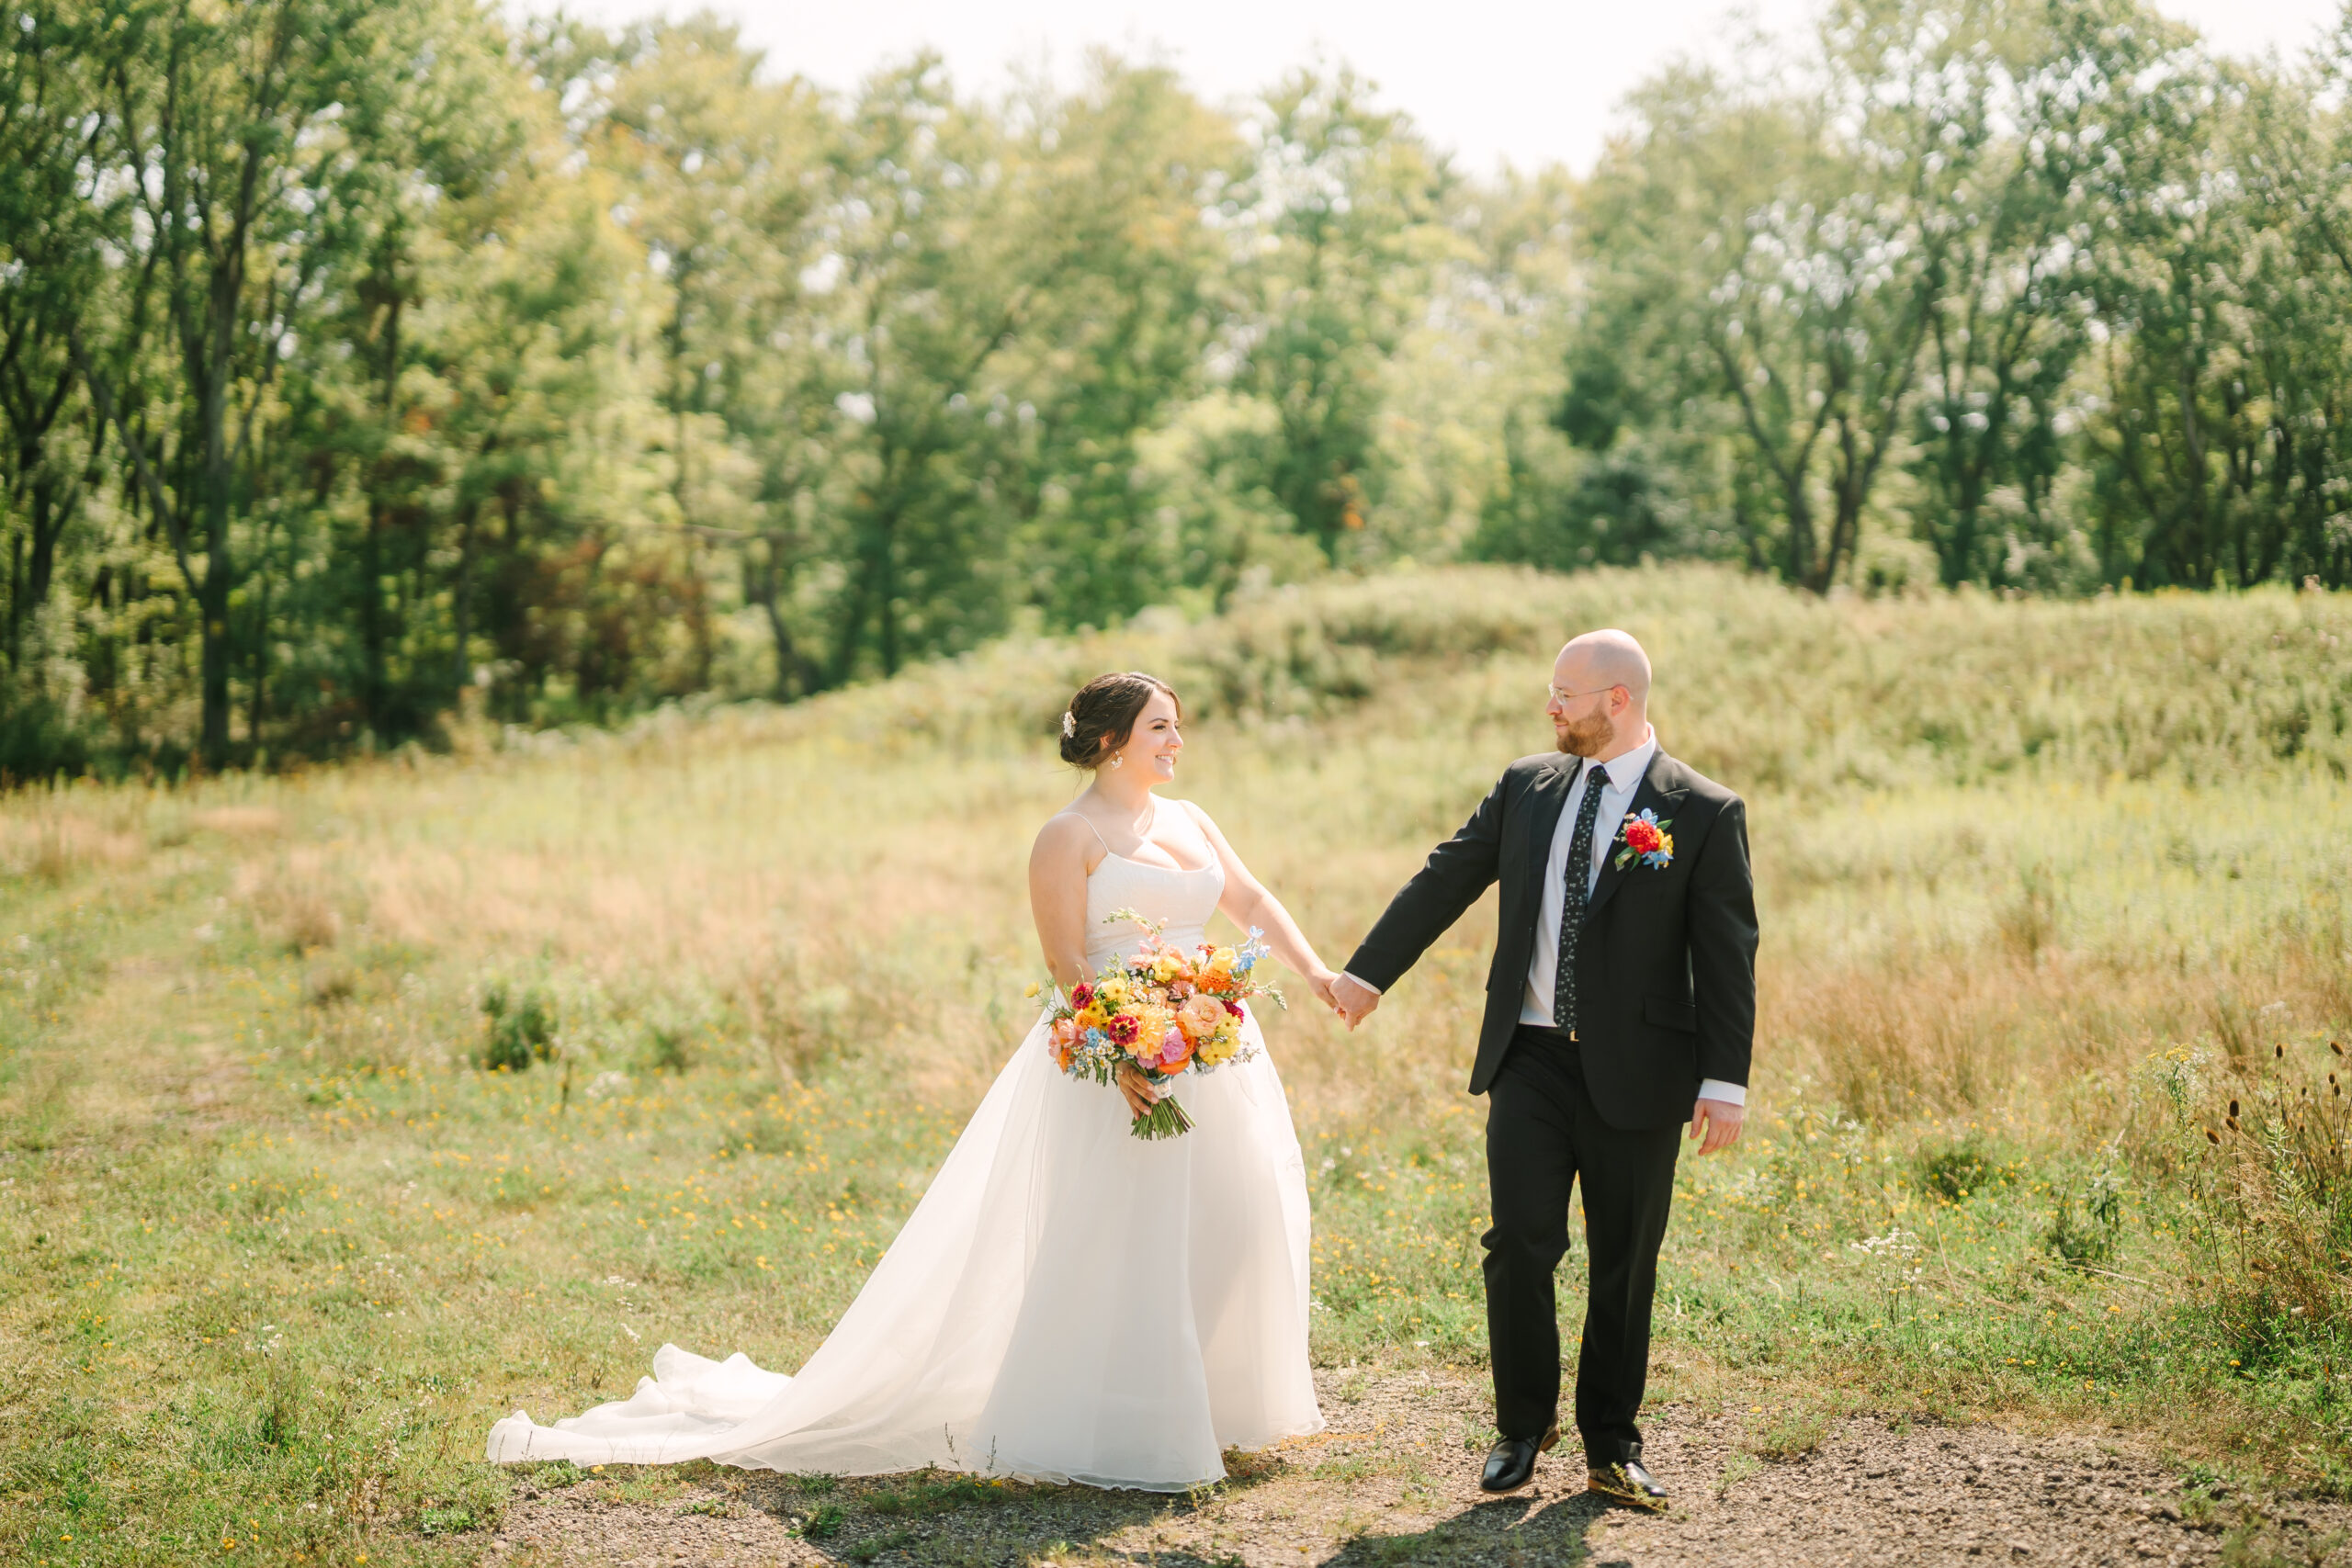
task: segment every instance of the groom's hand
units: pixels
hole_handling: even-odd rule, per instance
[[[1350,975],[1340,974],[1332,983],[1333,1004],[1351,1031],[1359,1025],[1378,1005],[1382,994]]]
[[[1703,1140],[1699,1154],[1702,1156],[1715,1154],[1733,1145],[1739,1137],[1744,1118],[1744,1108],[1724,1100],[1701,1099],[1695,1102],[1690,1137],[1694,1140]]]

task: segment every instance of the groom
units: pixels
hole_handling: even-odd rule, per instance
[[[1561,1360],[1552,1274],[1566,1249],[1570,1186],[1582,1180],[1590,1289],[1574,1402],[1592,1489],[1642,1507],[1663,1507],[1666,1493],[1643,1467],[1637,1416],[1645,1385],[1657,1258],[1667,1224],[1682,1122],[1708,1155],[1733,1145],[1740,1131],[1752,1041],[1758,934],[1742,801],[1661,750],[1645,716],[1651,664],[1632,636],[1610,629],[1575,637],[1555,661],[1548,705],[1558,752],[1515,761],[1467,822],[1395,897],[1333,988],[1351,1028],[1490,884],[1500,881],[1500,922],[1470,1091],[1489,1096],[1487,1142],[1493,1213],[1484,1266],[1498,1432],[1480,1481],[1487,1492],[1512,1492],[1532,1479],[1538,1454],[1556,1444]]]

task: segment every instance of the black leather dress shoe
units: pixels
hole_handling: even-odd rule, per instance
[[[1604,1468],[1591,1468],[1589,1473],[1589,1490],[1629,1506],[1653,1511],[1663,1510],[1668,1505],[1667,1490],[1650,1475],[1636,1458]]]
[[[1519,1489],[1531,1482],[1538,1456],[1557,1445],[1560,1434],[1556,1423],[1539,1438],[1503,1438],[1491,1448],[1479,1480],[1482,1490],[1490,1493],[1506,1493]]]

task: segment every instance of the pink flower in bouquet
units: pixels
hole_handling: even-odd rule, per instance
[[[1158,1054],[1159,1066],[1162,1071],[1178,1071],[1189,1062],[1193,1047],[1179,1027],[1171,1025],[1161,1039]]]
[[[1187,1001],[1178,1014],[1179,1023],[1188,1036],[1195,1041],[1213,1033],[1223,1022],[1227,1015],[1225,1006],[1217,998],[1197,994]]]
[[[1084,1010],[1093,999],[1094,988],[1091,984],[1080,983],[1072,987],[1069,996],[1069,1004],[1073,1010]]]
[[[1067,1047],[1075,1043],[1079,1032],[1077,1021],[1073,1018],[1064,1018],[1054,1023],[1051,1032],[1053,1041],[1057,1046]]]

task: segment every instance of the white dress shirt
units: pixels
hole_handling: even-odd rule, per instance
[[[1594,828],[1589,865],[1586,866],[1588,897],[1597,884],[1631,802],[1658,749],[1653,728],[1640,745],[1604,763],[1583,763],[1575,773],[1549,850],[1539,903],[1534,942],[1523,989],[1521,1023],[1547,1029],[1553,1027],[1553,1005],[1565,896],[1566,865],[1590,767],[1601,769],[1606,779]],[[1696,1098],[1745,1106],[1745,1087],[1718,1080],[1702,1080]]]
[[[1642,744],[1606,763],[1582,762],[1573,774],[1548,852],[1539,899],[1535,934],[1523,993],[1521,1023],[1544,1028],[1553,1028],[1557,962],[1565,900],[1566,861],[1591,772],[1598,769],[1606,782],[1593,828],[1589,865],[1585,867],[1588,900],[1594,889],[1631,801],[1657,750],[1653,729]]]

